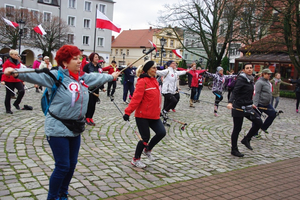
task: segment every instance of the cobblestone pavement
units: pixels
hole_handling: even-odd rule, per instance
[[[219,117],[213,117],[213,105],[206,102],[213,102],[215,96],[205,87],[200,98],[203,102],[195,104],[196,108],[189,108],[189,98],[183,93],[175,113],[168,114],[171,118],[188,123],[184,131],[180,129],[182,125],[170,120],[171,127],[167,127],[167,135],[153,150],[153,155],[159,159],[153,162],[148,161],[144,156],[143,161],[149,166],[145,169],[139,169],[131,166],[130,161],[133,156],[138,138],[130,127],[127,122],[123,121],[121,114],[113,103],[106,97],[106,93],[101,93],[101,104],[97,104],[94,120],[97,126],[93,127],[88,126],[83,134],[78,164],[70,186],[70,199],[98,199],[114,197],[118,195],[161,186],[182,181],[190,180],[254,166],[300,157],[299,143],[300,139],[299,123],[300,115],[295,113],[295,99],[280,98],[279,108],[284,111],[269,129],[269,135],[263,134],[263,140],[252,139],[251,145],[255,149],[251,151],[239,143],[239,150],[245,154],[245,158],[237,158],[230,155],[230,137],[232,129],[232,120],[229,110],[223,106],[219,108]],[[0,200],[23,199],[46,199],[48,187],[48,179],[53,169],[54,165],[51,151],[44,134],[44,116],[40,107],[40,99],[43,93],[36,93],[34,89],[27,91],[22,102],[21,107],[25,104],[35,107],[33,111],[19,111],[12,107],[13,115],[6,114],[4,106],[5,88],[2,84],[0,91],[0,176]],[[123,111],[126,106],[122,100],[122,89],[119,83],[115,97],[115,101],[119,108]],[[245,119],[239,142],[252,125]],[[132,114],[130,123],[136,128],[134,118]],[[226,106],[227,99],[225,95],[222,105]],[[187,88],[182,86],[182,91],[187,92]]]

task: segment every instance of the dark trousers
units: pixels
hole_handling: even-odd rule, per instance
[[[252,126],[248,133],[245,137],[250,140],[258,131],[262,125],[262,121],[260,115],[256,112],[254,112],[254,115],[245,116],[248,120],[252,121]],[[243,122],[244,117],[233,117],[233,130],[231,136],[231,142],[232,148],[237,148],[237,142],[239,134],[242,128]]]
[[[130,91],[130,95],[132,96],[134,91],[134,83],[130,82],[126,82],[125,84],[124,82],[123,89],[123,101],[125,102],[127,98],[128,93],[128,89]]]
[[[195,87],[191,87],[191,94],[190,99],[194,100],[196,98],[194,98],[196,94],[197,90],[196,92],[197,88]]]
[[[49,183],[49,190],[47,199],[56,199],[60,193],[67,193],[69,185],[71,180],[77,163],[78,155],[80,147],[81,139],[80,135],[76,137],[47,137],[48,142],[51,148],[55,162],[55,168],[50,178]]]
[[[98,97],[91,93],[90,92],[89,97],[88,107],[87,109],[86,118],[93,118],[94,113],[96,108],[96,104],[98,100]],[[94,93],[99,95],[99,89],[95,91],[94,92]]]
[[[222,93],[218,91],[214,91],[213,93],[216,97],[215,98],[215,106],[214,113],[217,113],[218,106],[219,104],[223,99]]]
[[[164,103],[163,110],[167,111],[173,108],[175,108],[175,107],[178,102],[178,100],[176,99],[174,94],[166,93],[168,94],[163,94],[164,98]]]
[[[115,92],[116,86],[116,81],[110,81],[112,82],[108,82],[107,91],[107,96],[111,96],[109,95],[113,96]],[[113,86],[112,90],[111,91],[111,86]]]
[[[200,95],[203,88],[203,85],[199,85],[197,89],[196,87],[196,93],[194,97],[194,100],[199,100]]]
[[[142,141],[139,141],[136,148],[135,154],[135,158],[138,159],[141,157],[142,152],[145,147],[148,149],[146,150],[152,150],[155,145],[163,138],[165,137],[166,133],[165,127],[160,119],[154,120],[155,119],[135,118],[136,120],[136,122],[140,135],[144,142],[148,143],[148,144],[147,148],[143,143]],[[150,139],[150,128],[155,132],[155,136],[152,137],[151,140]]]
[[[175,106],[171,107],[171,109],[175,109],[175,108],[178,103],[180,99],[180,95],[179,92],[177,93],[175,93],[174,96],[175,97],[177,101],[174,105]]]
[[[296,108],[298,111],[300,99],[300,92],[296,92],[296,100],[297,98],[296,103]]]
[[[8,89],[9,87],[13,92],[15,88],[19,91],[18,92],[17,98],[13,104],[15,105],[19,105],[25,93],[24,86],[22,82],[5,82],[5,84],[8,88],[6,88],[5,104],[6,110],[6,111],[10,111],[11,109],[11,97],[14,96],[14,93],[13,93]]]

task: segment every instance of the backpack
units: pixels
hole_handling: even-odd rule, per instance
[[[45,116],[47,115],[49,108],[53,99],[56,94],[58,87],[61,85],[64,78],[63,73],[60,71],[58,71],[58,75],[57,78],[50,72],[48,75],[55,80],[55,82],[51,89],[51,93],[49,96],[48,88],[46,88],[41,99],[41,104],[42,110]]]

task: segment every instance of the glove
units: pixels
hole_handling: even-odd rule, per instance
[[[123,118],[125,121],[129,121],[129,115],[125,114],[124,113]]]

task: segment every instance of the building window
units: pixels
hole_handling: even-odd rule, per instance
[[[123,55],[123,49],[120,49],[120,55]]]
[[[164,51],[163,54],[163,58],[167,57],[166,56],[166,51]]]
[[[32,19],[38,19],[39,13],[39,12],[35,10],[31,10],[31,13]]]
[[[169,58],[173,58],[173,52],[171,50],[169,53]]]
[[[118,49],[115,50],[115,55],[118,55]]]
[[[68,43],[70,44],[74,44],[74,34],[68,34]]]
[[[76,0],[69,0],[69,8],[75,8],[76,2]]]
[[[84,19],[84,28],[90,28],[90,20],[88,19]]]
[[[89,2],[85,1],[85,11],[89,11],[90,13],[91,9],[91,2]]]
[[[184,59],[187,60],[188,56],[188,54],[184,54]]]
[[[89,36],[83,36],[83,45],[89,45]]]
[[[30,30],[30,37],[29,35],[30,39],[35,39],[36,37],[36,32],[34,30]]]
[[[45,12],[44,13],[44,22],[50,22],[51,20],[51,13]]]
[[[14,16],[14,6],[6,5],[6,15],[7,17],[11,17]]]
[[[159,58],[160,56],[160,54],[159,49],[156,53],[156,57]]]
[[[50,4],[51,2],[51,0],[43,0],[44,3],[46,3]]]
[[[187,39],[186,38],[185,45],[186,46],[188,47],[189,45],[189,40]]]
[[[100,38],[100,36],[97,41],[97,46],[103,47],[104,45],[104,38]]]
[[[71,26],[75,26],[75,17],[69,16],[68,19],[68,25]]]
[[[129,49],[127,49],[126,55],[129,56]]]
[[[99,4],[99,11],[105,14],[106,9],[106,5],[102,4]]]
[[[170,47],[174,47],[174,40],[170,40]]]

